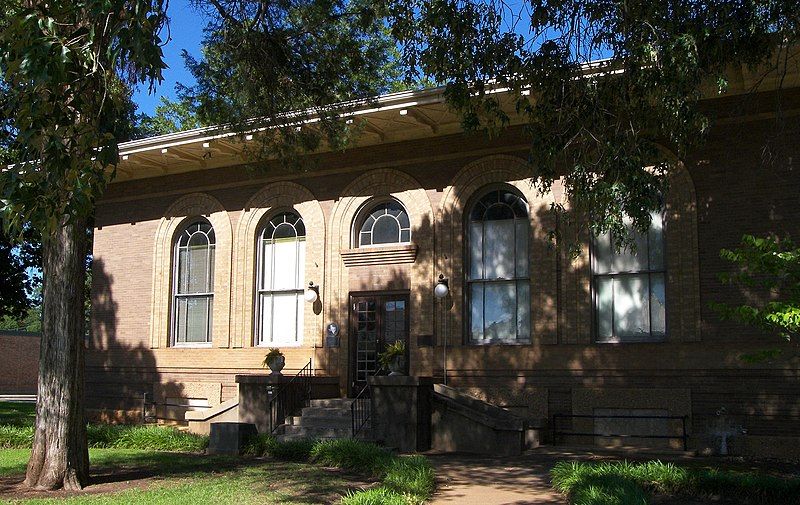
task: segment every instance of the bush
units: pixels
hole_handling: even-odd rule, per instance
[[[405,496],[382,486],[376,488],[355,492],[350,492],[340,501],[341,505],[405,505],[418,502],[408,500]]]
[[[343,440],[336,440],[320,441],[316,443],[311,451],[311,460],[322,465],[333,466],[372,476],[383,477],[396,457],[384,449],[374,444],[345,439]]]
[[[32,426],[24,426],[0,425],[0,449],[11,449],[30,448],[32,445],[34,430]]]
[[[93,448],[106,448],[129,449],[181,452],[202,452],[208,446],[208,437],[196,435],[170,427],[152,426],[95,425],[87,425],[88,447]],[[31,448],[33,439],[34,430],[33,426],[8,426],[0,425],[0,449],[20,449]]]
[[[794,503],[800,495],[800,479],[782,479],[762,474],[703,468],[686,468],[656,461],[637,463],[624,461],[596,463],[572,462],[559,462],[551,472],[553,485],[557,490],[570,496],[571,503],[576,504],[614,505],[647,504],[648,492],[697,497],[715,496],[724,500],[747,501],[758,503]]]
[[[393,490],[418,498],[419,502],[423,502],[433,494],[435,486],[435,478],[433,470],[430,464],[426,458],[422,456],[417,455],[406,457],[395,457],[391,463],[383,482],[385,486]]]

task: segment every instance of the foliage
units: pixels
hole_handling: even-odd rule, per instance
[[[32,425],[35,419],[36,407],[34,403],[10,402],[0,402],[0,425],[10,425],[19,426]]]
[[[388,55],[410,88],[421,82],[443,84],[446,103],[461,117],[463,129],[494,134],[512,123],[524,125],[529,140],[531,176],[543,193],[561,176],[573,214],[559,203],[553,209],[567,219],[590,215],[593,233],[611,232],[620,243],[629,243],[624,221],[628,215],[637,229],[645,231],[668,189],[667,172],[702,142],[711,121],[700,105],[701,98],[726,92],[730,80],[738,79],[743,65],[761,80],[768,71],[786,72],[789,50],[797,42],[800,26],[795,0],[721,2],[709,1],[628,2],[545,0],[517,3],[494,0],[387,0],[375,2],[360,0],[265,2],[257,0],[216,0],[205,11],[211,18],[202,61],[186,60],[199,85],[191,89],[203,121],[235,124],[240,131],[263,126],[261,155],[283,158],[319,148],[323,139],[333,148],[346,146],[358,132],[358,125],[347,126],[347,107],[333,106],[341,100],[365,98],[387,88],[386,69],[379,64]],[[293,129],[316,114],[323,116],[318,123]],[[509,91],[502,98],[494,92],[502,88]],[[380,36],[388,26],[391,40]]]
[[[383,368],[388,368],[395,358],[405,356],[405,344],[403,340],[397,340],[386,347],[385,351],[379,354],[378,361]]]
[[[203,126],[197,115],[196,104],[187,97],[183,97],[173,101],[167,97],[162,96],[153,116],[143,113],[137,116],[136,136],[141,138],[177,132],[197,128]]]
[[[679,467],[673,464],[654,461],[635,463],[624,461],[594,463],[561,461],[551,471],[553,487],[557,490],[568,495],[572,504],[612,505],[648,504],[650,493],[699,497],[715,496],[719,499],[737,501],[746,500],[758,503],[789,503],[796,499],[800,490],[800,479],[785,479],[757,473],[729,471],[716,469]]]
[[[37,3],[7,2],[5,16],[8,24],[0,37],[0,70],[7,87],[0,108],[13,136],[11,143],[19,152],[20,161],[0,176],[0,190],[4,203],[2,210],[5,224],[17,232],[27,223],[46,234],[59,227],[65,216],[87,216],[92,213],[93,203],[113,174],[106,169],[117,165],[118,157],[116,130],[119,117],[128,113],[129,84],[156,81],[164,67],[158,33],[165,22],[165,9],[161,0],[74,0],[69,2]]]
[[[37,295],[40,294],[41,280],[38,275],[30,275],[29,271],[41,268],[41,245],[35,232],[30,226],[25,226],[22,233],[23,237],[21,241],[14,240],[0,228],[0,327],[7,329],[21,329],[31,325],[34,321],[30,320],[22,324],[22,320],[27,320],[31,315],[32,310],[39,302]]]
[[[381,478],[382,482],[380,486],[372,489],[349,493],[341,502],[346,505],[377,504],[422,504],[433,494],[435,483],[433,470],[427,459],[422,456],[400,457],[377,445],[355,440],[302,440],[279,442],[272,436],[259,435],[248,441],[244,451],[245,455],[258,456],[266,455],[286,461],[309,461],[326,466],[331,466],[350,470],[360,474]]]
[[[495,132],[515,119],[524,122],[530,140],[532,177],[540,190],[546,190],[562,175],[568,199],[578,215],[591,215],[593,232],[611,231],[621,242],[625,242],[624,217],[629,216],[640,231],[650,224],[650,211],[657,210],[667,189],[666,174],[675,161],[663,153],[662,146],[681,159],[703,139],[710,121],[699,106],[703,85],[713,84],[709,94],[725,92],[728,80],[736,78],[743,65],[760,75],[769,70],[786,71],[787,48],[799,39],[800,27],[795,0],[722,2],[710,1],[631,2],[536,0],[514,7],[501,0],[429,0],[389,0],[389,23],[402,48],[404,66],[412,79],[422,74],[446,85],[444,93],[450,106],[461,115],[464,129]],[[508,116],[494,90],[508,87],[516,113]]]
[[[345,146],[359,125],[348,126],[342,118],[355,104],[343,104],[348,100],[363,99],[392,90],[399,75],[396,48],[377,10],[380,4],[369,0],[309,0],[266,2],[255,0],[216,0],[212,2],[193,2],[210,20],[203,43],[202,58],[198,60],[185,53],[183,58],[198,84],[179,93],[196,104],[200,121],[207,124],[225,124],[242,133],[259,127],[258,142],[249,144],[251,152],[261,158],[276,157],[287,165],[300,166],[299,154],[317,149],[326,142],[333,150]],[[313,120],[315,124],[301,127],[306,121]]]
[[[262,363],[262,367],[267,367],[270,361],[277,358],[285,356],[284,355],[279,348],[270,348],[264,359]]]
[[[768,300],[734,306],[722,303],[712,303],[712,307],[725,319],[735,320],[773,332],[777,332],[787,341],[799,344],[800,334],[800,249],[788,238],[780,240],[775,235],[762,238],[745,234],[738,248],[730,250],[722,249],[720,257],[739,269],[735,272],[723,274],[719,277],[723,283],[738,287],[744,291],[754,290],[765,296]],[[768,357],[774,353],[768,351],[760,354],[760,358]]]

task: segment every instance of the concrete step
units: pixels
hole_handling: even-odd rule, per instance
[[[304,417],[327,418],[350,418],[352,414],[349,405],[345,408],[337,407],[324,407],[311,406],[302,409],[301,414]]]
[[[344,398],[333,398],[329,399],[312,399],[310,402],[310,406],[313,407],[334,408],[349,409],[353,401],[352,399]]]
[[[320,439],[327,438],[339,439],[351,437],[351,431],[350,427],[345,428],[336,428],[314,427],[299,426],[285,425],[282,435],[296,435],[308,438]]]
[[[349,417],[347,418],[343,417],[335,418],[311,417],[301,416],[300,418],[295,418],[291,424],[293,425],[313,428],[317,427],[330,428],[350,429],[352,425],[352,421]]]

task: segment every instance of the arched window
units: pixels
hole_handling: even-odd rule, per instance
[[[469,214],[468,227],[468,247],[467,298],[470,341],[474,343],[509,342],[530,341],[530,286],[528,245],[529,239],[529,225],[527,204],[522,197],[508,189],[490,190],[475,202]]]
[[[302,219],[293,212],[283,212],[272,217],[264,227],[258,240],[257,296],[256,305],[256,344],[261,345],[288,345],[299,344],[302,339],[303,323],[303,299],[306,231]]]
[[[409,243],[411,234],[409,217],[402,205],[395,201],[388,201],[370,208],[369,212],[363,214],[359,226],[358,247],[380,245]]]
[[[666,330],[665,273],[664,242],[663,234],[664,222],[662,212],[656,212],[651,215],[651,224],[647,233],[637,232],[628,222],[628,232],[634,244],[635,249],[619,249],[609,233],[595,237],[592,252],[593,292],[595,315],[595,332],[597,341],[607,342],[663,340]]]
[[[178,234],[174,249],[172,332],[172,345],[197,345],[210,344],[212,339],[212,314],[213,310],[215,234],[212,225],[206,220],[200,219],[193,221]]]

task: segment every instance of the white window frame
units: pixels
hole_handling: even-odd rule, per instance
[[[353,243],[353,248],[357,248],[361,249],[366,248],[393,247],[400,245],[407,245],[412,243],[412,229],[410,216],[405,206],[399,200],[392,198],[385,198],[383,199],[370,201],[362,207],[353,223],[352,231]],[[361,238],[362,228],[370,217],[379,207],[394,204],[400,207],[408,220],[410,225],[407,228],[402,225],[396,217],[389,214],[385,214],[396,220],[398,225],[398,242],[381,243],[377,244],[373,243],[361,245]],[[408,230],[408,241],[402,241],[402,232]],[[374,222],[370,232],[370,237],[372,237],[374,226]]]
[[[213,342],[214,275],[216,267],[215,248],[215,232],[212,224],[207,219],[192,219],[186,225],[182,226],[181,231],[173,243],[172,298],[171,308],[170,343],[172,347],[181,348],[204,348],[211,347]],[[179,293],[180,287],[180,253],[182,249],[187,249],[191,236],[196,233],[202,233],[206,235],[208,244],[208,251],[206,279],[206,286],[210,288],[210,291],[199,293]],[[207,300],[206,342],[182,342],[178,340],[179,327],[178,316],[178,301],[182,299],[198,299],[202,298]],[[189,232],[190,228],[204,224],[210,228],[207,233],[199,229],[193,232]],[[180,246],[183,239],[187,237],[187,246]]]
[[[494,186],[480,190],[465,214],[464,239],[464,260],[465,340],[470,345],[526,345],[532,343],[532,319],[530,281],[531,277],[530,252],[530,208],[526,200],[516,189],[506,186]],[[472,255],[470,225],[478,220],[472,220],[472,214],[476,206],[481,203],[488,195],[498,192],[513,194],[524,207],[525,217],[514,216],[514,235],[513,239],[515,255],[514,277],[486,279],[484,272],[481,279],[470,279]],[[472,303],[471,294],[473,285],[480,284],[484,286],[483,294],[484,298],[483,308],[484,314],[484,335],[485,331],[486,291],[485,286],[496,282],[509,283],[513,282],[515,286],[516,314],[519,314],[520,302],[519,283],[525,283],[528,287],[528,294],[526,299],[522,300],[528,311],[528,335],[518,335],[519,329],[515,324],[515,333],[512,337],[496,339],[486,339],[480,340],[472,338]],[[517,221],[524,221],[527,234],[527,244],[524,260],[527,266],[527,274],[518,276],[517,267],[516,247],[517,237]],[[482,271],[486,271],[485,233],[482,233]],[[484,218],[479,222],[486,222]]]
[[[661,221],[662,265],[660,269],[652,267],[650,259],[650,231],[646,233],[647,252],[645,252],[648,264],[646,269],[612,271],[604,273],[598,273],[598,252],[597,237],[593,235],[590,250],[591,278],[592,332],[594,342],[600,344],[641,343],[660,343],[666,341],[668,333],[668,318],[669,304],[666,296],[667,286],[667,267],[666,218],[664,210],[651,214],[651,219],[658,217]],[[641,336],[621,336],[615,334],[615,313],[612,287],[611,319],[612,337],[601,337],[599,333],[599,322],[600,314],[598,296],[598,283],[601,278],[609,278],[614,279],[628,277],[646,276],[648,280],[648,303],[649,333]],[[653,318],[650,303],[652,297],[653,275],[661,275],[664,280],[664,320],[665,329],[663,333],[653,332],[652,327]],[[612,236],[610,247],[611,254],[616,256],[614,241]]]
[[[304,293],[305,259],[306,251],[301,254],[300,242],[305,244],[307,239],[307,232],[304,221],[301,215],[293,209],[277,211],[261,226],[257,239],[257,266],[256,270],[254,310],[255,318],[254,326],[255,330],[254,345],[258,347],[298,347],[302,345],[304,330],[304,312],[305,308]],[[295,283],[296,289],[271,289],[261,285],[264,274],[263,268],[267,268],[264,256],[265,240],[276,240],[271,237],[266,239],[266,233],[271,223],[279,218],[284,218],[284,222],[278,226],[291,225],[295,231],[296,257]],[[273,301],[276,294],[295,294],[295,310],[296,332],[294,341],[287,341],[275,340],[271,334],[267,337],[263,334],[262,321],[262,295],[273,295],[268,298]],[[270,256],[270,282],[274,283],[275,275],[275,256],[273,252]],[[271,303],[269,308],[271,312],[270,321],[271,326],[270,333],[274,330],[274,303]],[[286,215],[292,215],[298,219],[292,225],[285,221]],[[299,236],[297,228],[298,222],[303,228],[303,234]],[[277,229],[276,225],[273,235]],[[270,245],[274,245],[273,241]]]

